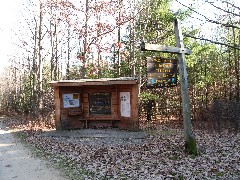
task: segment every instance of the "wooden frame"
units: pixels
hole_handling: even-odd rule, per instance
[[[133,78],[112,78],[110,79],[87,79],[64,81],[54,81],[49,84],[54,88],[55,110],[55,118],[56,126],[57,130],[65,129],[86,128],[93,126],[99,127],[106,126],[116,126],[123,129],[127,129],[134,130],[138,129],[138,91],[139,89],[138,84],[138,80]],[[111,94],[110,104],[111,106],[111,113],[93,114],[88,110],[91,105],[91,102],[89,102],[89,94],[107,93]],[[79,93],[79,107],[70,107],[64,108],[63,103],[63,94],[71,94],[66,96],[66,97],[70,96],[70,100],[72,97],[71,93]],[[123,104],[128,107],[130,112],[127,112],[127,114],[122,114],[120,94],[125,93],[129,96],[129,100],[128,104]]]

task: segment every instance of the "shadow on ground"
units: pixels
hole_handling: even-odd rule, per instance
[[[44,132],[40,134],[40,136],[47,137],[65,137],[84,138],[107,138],[126,139],[145,139],[147,135],[146,132],[142,131],[139,131],[135,132],[117,129],[83,129],[79,130],[72,130],[54,131],[56,130]]]

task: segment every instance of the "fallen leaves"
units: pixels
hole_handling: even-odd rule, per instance
[[[222,133],[221,135],[198,130],[195,131],[199,152],[197,157],[190,156],[184,152],[184,140],[182,130],[178,129],[165,128],[153,131],[144,139],[137,139],[97,138],[60,137],[42,136],[42,132],[27,131],[26,139],[29,143],[38,148],[43,150],[46,154],[50,154],[54,162],[62,163],[65,166],[71,167],[71,172],[81,179],[167,179],[236,179],[240,178],[240,147],[239,134],[235,135],[230,133]],[[75,133],[82,130],[76,130]]]
[[[182,178],[186,179],[203,178],[211,178],[209,179],[221,178],[226,179],[239,177],[240,148],[239,137],[227,134],[220,136],[217,134],[209,134],[199,131],[196,132],[197,141],[200,148],[199,156],[195,157],[191,157],[184,152],[184,139],[179,130],[178,130],[171,134],[150,136],[143,140],[139,139],[137,143],[131,144],[129,139],[125,139],[124,142],[119,143],[118,139],[110,138],[87,138],[45,137],[38,135],[31,135],[26,139],[35,146],[43,148],[46,152],[59,155],[63,158],[73,161],[77,164],[76,171],[80,168],[82,168],[89,172],[95,179],[107,178],[112,179],[162,179],[166,178],[173,179]]]

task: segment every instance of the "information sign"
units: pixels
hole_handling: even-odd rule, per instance
[[[172,87],[177,85],[177,59],[166,58],[162,57],[147,57],[147,87]]]
[[[66,108],[75,107],[79,107],[79,93],[71,93],[69,94],[63,94],[63,107]]]
[[[111,115],[111,93],[89,93],[89,114],[92,115]]]
[[[121,110],[120,108],[121,116],[126,117],[131,117],[131,113],[130,102],[130,92],[120,92],[120,99],[121,105],[120,103]]]

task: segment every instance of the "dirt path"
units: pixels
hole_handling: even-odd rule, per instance
[[[49,166],[45,161],[38,159],[32,156],[30,150],[25,147],[15,138],[13,136],[7,129],[4,129],[2,124],[0,121],[0,179],[3,180],[66,180],[61,175],[60,171],[58,171]]]

